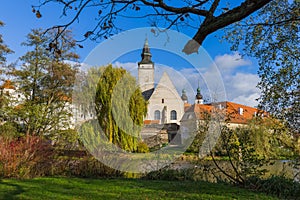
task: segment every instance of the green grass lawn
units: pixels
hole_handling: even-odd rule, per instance
[[[132,199],[150,199],[222,199],[255,199],[259,200],[264,199],[276,199],[271,197],[239,188],[221,184],[215,184],[203,182],[175,181],[157,181],[133,179],[91,179],[69,178],[36,178],[34,179],[23,180],[7,179],[0,180],[0,199],[77,199]]]

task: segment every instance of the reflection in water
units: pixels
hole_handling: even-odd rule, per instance
[[[186,161],[179,161],[169,166],[169,169],[180,170],[187,170],[192,169],[196,175],[195,179],[197,179],[212,182],[216,182],[218,176],[222,178],[226,178],[222,173],[218,172],[218,171],[213,162],[214,161],[204,161],[198,162],[194,164]],[[293,167],[294,166],[292,161],[288,160],[275,160],[272,165],[261,167],[269,171],[263,176],[263,178],[267,178],[273,175],[277,175],[279,176],[283,175],[288,178],[294,179],[296,182],[300,182],[300,170]],[[232,172],[233,170],[231,166],[229,161],[217,161],[218,165],[227,172]]]

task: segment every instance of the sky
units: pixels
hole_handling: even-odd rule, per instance
[[[164,71],[167,71],[180,95],[182,89],[186,89],[189,98],[189,102],[193,103],[196,90],[199,84],[204,97],[208,102],[212,100],[213,93],[224,88],[225,95],[222,94],[221,100],[226,100],[250,106],[256,106],[258,102],[254,100],[259,97],[260,92],[256,87],[259,80],[257,73],[258,68],[257,63],[254,59],[241,56],[241,52],[234,52],[230,51],[230,45],[224,41],[219,41],[224,32],[221,30],[207,37],[197,55],[186,56],[180,53],[183,46],[190,36],[191,38],[195,32],[191,30],[183,30],[184,34],[175,32],[171,37],[166,39],[167,36],[162,34],[157,38],[148,30],[149,22],[146,20],[126,20],[120,22],[127,31],[118,35],[112,37],[112,39],[104,40],[99,43],[91,41],[86,41],[81,44],[85,47],[76,51],[81,56],[80,61],[89,65],[104,65],[111,63],[125,68],[130,71],[133,75],[137,75],[137,62],[141,61],[140,55],[146,36],[148,39],[152,55],[152,59],[155,63],[155,81],[158,81]],[[7,57],[8,62],[14,62],[29,49],[20,44],[25,41],[27,35],[32,29],[39,28],[48,28],[54,25],[62,24],[71,19],[68,17],[61,17],[61,7],[54,4],[50,4],[41,9],[42,18],[38,19],[32,11],[31,5],[38,5],[38,0],[2,0],[0,8],[0,21],[4,22],[5,26],[0,28],[0,32],[3,36],[4,41],[15,53]],[[71,28],[76,39],[82,39],[82,36],[95,22],[92,10],[87,10],[82,16],[79,21],[80,24],[75,23]],[[170,43],[166,42],[168,39],[172,39]]]

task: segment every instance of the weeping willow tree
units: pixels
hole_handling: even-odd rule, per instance
[[[97,87],[95,101],[97,115],[100,127],[102,128],[110,143],[112,143],[127,151],[137,151],[137,145],[140,139],[140,134],[143,122],[143,118],[147,112],[147,103],[144,99],[141,92],[136,83],[136,79],[126,72],[126,70],[121,68],[114,68],[110,65],[105,68],[105,69],[99,80]]]

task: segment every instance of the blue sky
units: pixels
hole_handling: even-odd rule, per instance
[[[217,65],[222,76],[227,95],[227,100],[252,106],[256,105],[255,99],[259,94],[259,90],[255,87],[259,79],[256,73],[258,68],[255,60],[248,58],[242,58],[238,52],[230,52],[230,45],[223,41],[222,44],[219,40],[224,32],[221,30],[207,37],[202,46],[210,57],[211,63],[205,63],[203,59],[199,59],[199,65],[207,65],[201,69],[199,68],[204,79],[213,79],[214,75],[210,67],[212,62]],[[47,28],[53,25],[61,24],[68,21],[69,17],[61,17],[61,8],[54,4],[50,4],[41,9],[42,18],[37,19],[31,9],[31,5],[38,5],[38,0],[5,0],[1,3],[0,12],[0,20],[4,22],[5,26],[0,29],[0,34],[2,34],[5,42],[15,53],[8,56],[8,61],[12,62],[25,53],[28,49],[20,44],[25,40],[26,35],[34,28]],[[193,71],[192,67],[188,65],[186,60],[175,56],[165,50],[152,48],[153,60],[157,65],[162,67],[160,71],[168,70],[164,67],[170,68],[184,75],[189,81],[192,88],[196,89],[199,81],[199,72]],[[82,35],[92,27],[95,17],[92,10],[85,11],[80,19],[80,24],[75,24],[72,28],[76,39],[82,39]],[[133,68],[140,59],[140,49],[135,49],[132,51],[120,56],[113,61],[120,65],[125,66],[129,69]],[[85,47],[82,49],[78,49],[77,53],[81,56],[81,63],[89,56],[93,49],[101,44],[90,41],[86,41],[81,44]],[[130,29],[150,26],[147,20],[125,20],[120,22],[125,29]],[[145,35],[148,34],[150,47],[155,45],[155,39],[148,32],[143,35],[130,39],[140,44],[141,49],[144,42]],[[181,91],[183,85],[177,82],[175,77],[173,81],[178,90]],[[183,31],[187,36],[192,37],[194,33],[192,30]],[[192,104],[193,91],[190,91],[189,97]],[[108,50],[113,52],[113,48]],[[106,64],[100,62],[96,64]],[[161,74],[157,74],[158,78]]]

